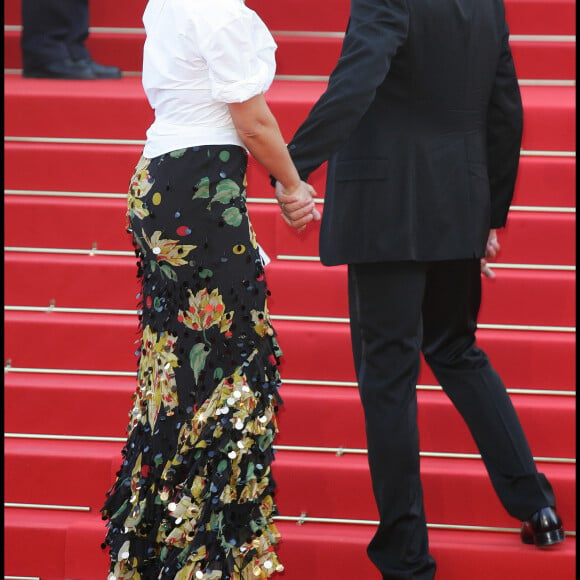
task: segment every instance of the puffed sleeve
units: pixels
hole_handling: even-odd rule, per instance
[[[209,70],[212,96],[215,100],[228,103],[245,101],[256,95],[263,93],[270,87],[275,75],[275,51],[277,47],[274,40],[265,25],[253,11],[247,9],[235,18],[223,23],[216,30],[208,31],[200,38],[200,48]]]

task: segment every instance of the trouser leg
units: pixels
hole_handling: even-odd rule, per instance
[[[382,573],[384,580],[432,580],[435,572],[435,563],[429,552],[420,474],[417,417],[416,383],[420,365],[421,323],[420,317],[425,275],[424,267],[413,263],[383,264],[349,265],[349,287],[353,350],[362,403],[364,408],[370,470],[380,521],[378,529],[368,548],[369,557]]]
[[[74,4],[73,0],[22,0],[22,27],[21,44],[24,69],[41,68],[50,63],[64,60],[70,57],[68,46],[68,40],[73,22]]]
[[[71,25],[67,39],[67,44],[71,58],[74,60],[81,60],[90,58],[90,54],[85,44],[89,34],[89,4],[88,0],[72,0],[71,5]]]
[[[478,260],[438,262],[430,268],[427,276],[423,309],[423,352],[426,360],[440,384],[466,422],[479,449],[497,495],[507,511],[514,517],[523,520],[542,507],[553,505],[555,501],[552,489],[546,477],[537,471],[527,440],[511,400],[501,379],[489,362],[487,355],[475,345],[475,334],[481,298],[481,278]]]

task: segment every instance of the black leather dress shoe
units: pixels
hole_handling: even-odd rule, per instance
[[[90,69],[96,78],[103,79],[117,79],[122,77],[122,74],[120,68],[113,66],[108,66],[97,63],[91,59],[84,59],[75,61],[78,65],[84,66]]]
[[[560,517],[552,507],[546,507],[537,511],[527,520],[523,522],[521,533],[521,539],[524,544],[534,544],[540,547],[548,546],[565,541],[565,535]]]
[[[88,80],[97,78],[92,69],[86,65],[70,59],[52,62],[47,64],[42,67],[31,69],[24,69],[23,73],[23,77],[28,78],[69,79],[75,79]]]

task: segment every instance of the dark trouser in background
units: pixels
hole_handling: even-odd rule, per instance
[[[89,33],[89,11],[88,0],[22,0],[22,35],[21,42],[24,70],[30,69],[41,68],[50,63],[67,59],[78,60],[89,58],[89,52],[84,45]]]
[[[485,354],[475,344],[475,333],[481,298],[481,280],[479,259],[436,262],[392,262],[349,265],[349,288],[351,329],[356,370],[365,417],[371,478],[380,518],[380,525],[368,548],[368,555],[387,580],[429,580],[434,577],[435,563],[429,552],[420,473],[416,386],[420,365],[420,350],[444,390],[465,420],[478,447],[498,497],[510,515],[522,521],[542,507],[555,504],[552,488],[544,475],[538,473],[526,438],[504,385]]]

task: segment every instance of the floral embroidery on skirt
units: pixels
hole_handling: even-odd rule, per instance
[[[266,578],[283,569],[274,550],[280,537],[272,518],[277,513],[273,498],[275,484],[271,475],[277,408],[280,403],[278,363],[281,355],[269,317],[263,263],[247,212],[245,197],[247,154],[237,146],[204,146],[174,151],[151,160],[141,157],[131,181],[128,198],[128,230],[132,231],[142,288],[139,298],[140,338],[138,352],[137,388],[134,394],[122,464],[102,510],[108,529],[104,546],[110,546],[110,580],[198,579],[245,580]]]

